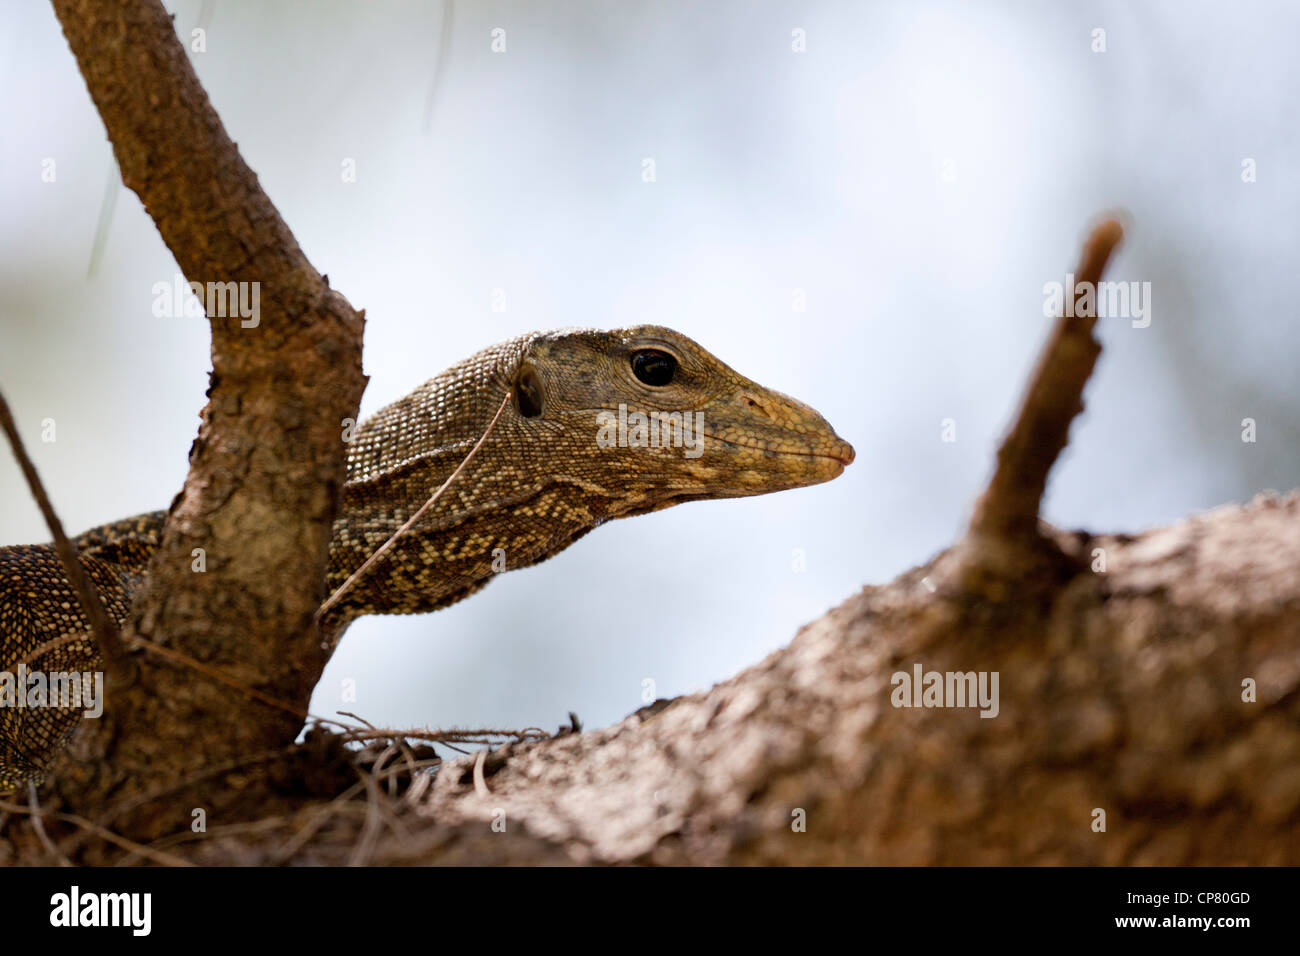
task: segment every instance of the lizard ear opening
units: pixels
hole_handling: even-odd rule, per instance
[[[514,394],[516,405],[522,417],[531,418],[540,416],[542,412],[542,393],[540,381],[534,368],[529,364],[524,364],[521,368],[515,383]]]

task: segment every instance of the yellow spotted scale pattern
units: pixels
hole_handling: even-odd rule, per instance
[[[27,672],[78,674],[95,671],[99,665],[97,650],[77,597],[68,582],[53,545],[0,547],[0,682],[9,676],[14,697],[6,699],[0,687],[0,791],[16,788],[27,779],[38,778],[51,752],[80,720],[84,707],[62,707],[59,702],[30,697],[30,682],[18,680]],[[73,539],[89,577],[99,592],[109,615],[121,626],[130,612],[130,596],[143,578],[148,560],[160,539],[166,512],[155,512],[97,528]],[[18,694],[37,706],[18,706]]]

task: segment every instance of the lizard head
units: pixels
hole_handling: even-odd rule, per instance
[[[529,334],[491,347],[463,361],[359,425],[349,449],[347,480],[331,546],[330,585],[337,588],[409,521],[387,558],[364,576],[333,611],[330,624],[336,634],[359,613],[419,613],[452,604],[485,585],[498,571],[543,562],[606,520],[655,511],[689,500],[749,496],[820,483],[838,477],[855,452],[813,408],[745,378],[687,337],[666,327],[642,326],[614,331],[566,330]],[[430,496],[446,482],[446,495]]]
[[[820,483],[837,477],[854,458],[854,450],[814,408],[742,376],[684,334],[657,325],[607,331],[567,330],[538,334],[522,349],[511,383],[510,430],[527,434],[539,450],[539,467],[572,467],[576,476],[602,485],[605,492],[626,502],[617,515],[641,514],[692,499],[747,496]]]

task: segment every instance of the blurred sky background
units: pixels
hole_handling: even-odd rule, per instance
[[[227,128],[315,266],[366,315],[367,414],[484,346],[534,328],[662,323],[686,332],[745,375],[816,406],[859,453],[836,482],[767,497],[693,504],[606,526],[543,566],[502,576],[473,598],[431,616],[367,618],[352,627],[315,693],[315,713],[346,709],[388,726],[556,727],[571,709],[593,727],[637,709],[647,677],[660,697],[705,687],[756,661],[865,583],[885,583],[959,535],[1046,331],[1043,284],[1063,280],[1098,212],[1126,209],[1130,230],[1108,278],[1152,282],[1152,325],[1102,319],[1103,357],[1044,509],[1061,526],[1130,531],[1300,481],[1300,340],[1297,3],[1107,2],[464,2],[449,3],[215,0],[196,68]],[[69,532],[166,506],[182,485],[210,367],[207,322],[152,315],[153,283],[171,281],[177,267],[136,197],[121,186],[97,274],[87,277],[93,239],[113,167],[105,132],[48,3],[23,1],[0,11],[0,380]],[[0,544],[43,542],[49,536],[8,452],[0,455]],[[184,38],[201,17],[200,0],[169,2]],[[1257,419],[1258,442],[1241,442],[1244,417]],[[340,681],[357,681],[356,703],[339,701]],[[943,419],[956,421],[957,441],[940,441]],[[55,419],[57,441],[41,442],[43,419]],[[1242,182],[1243,159],[1256,161],[1257,182]],[[642,159],[654,158],[656,182],[642,182]],[[792,30],[806,31],[806,53],[792,51]],[[506,52],[491,51],[493,29],[505,30]],[[1094,28],[1105,29],[1106,52],[1092,52]],[[56,160],[56,182],[40,178],[45,159]],[[492,311],[493,289],[505,290],[505,312]]]

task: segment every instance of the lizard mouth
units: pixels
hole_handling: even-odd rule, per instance
[[[742,442],[728,439],[706,431],[705,436],[721,443],[760,452],[766,452],[811,460],[822,459],[834,461],[845,467],[855,460],[855,451],[849,443],[836,438],[832,447],[827,450],[815,450],[806,446],[800,447],[772,447],[749,442]]]

